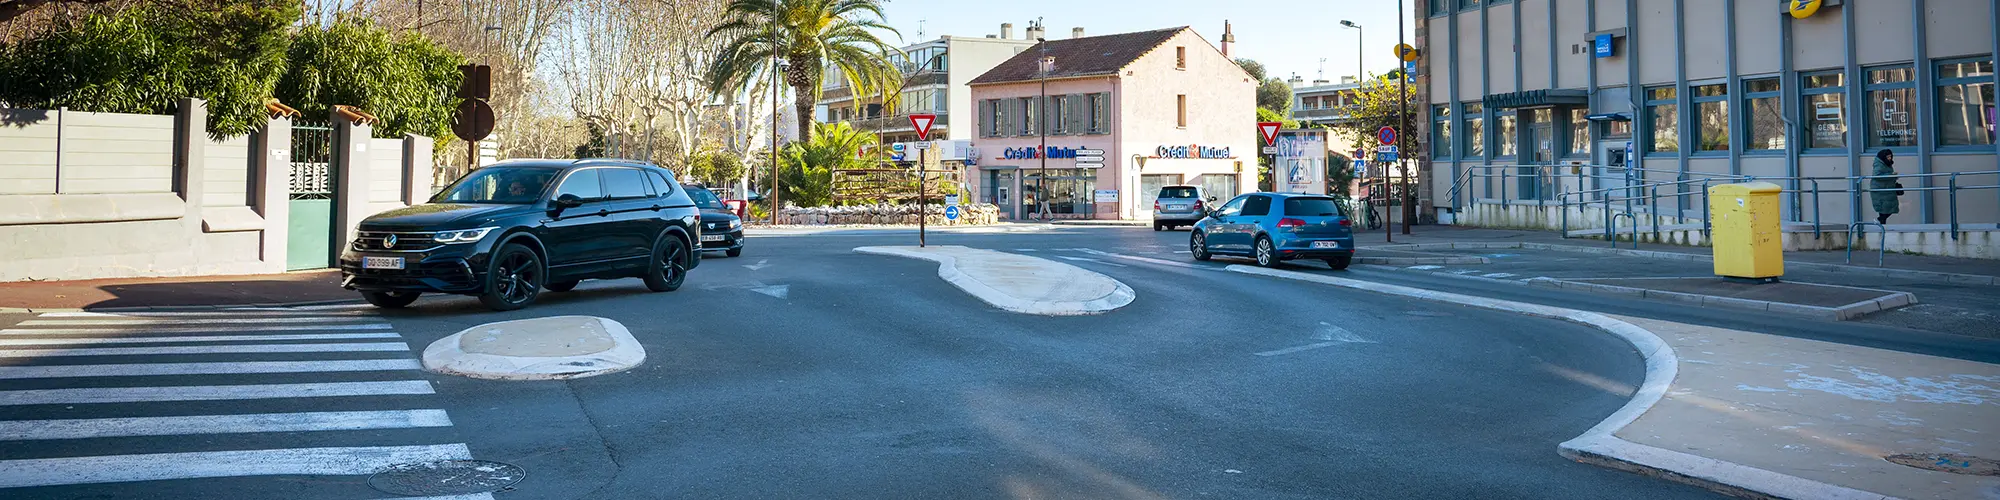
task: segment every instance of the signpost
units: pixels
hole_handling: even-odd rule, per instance
[[[1396,130],[1393,127],[1385,126],[1378,130],[1377,137],[1380,142],[1385,145],[1392,145],[1396,144],[1397,136]]]
[[[1103,159],[1104,151],[1099,149],[1091,149],[1085,148],[1075,150],[1075,166],[1079,168],[1098,168],[1103,166]]]
[[[959,208],[955,205],[947,206],[944,211],[944,215],[947,220],[955,221],[958,217],[959,213]]]
[[[1395,146],[1391,145],[1387,145],[1377,149],[1376,160],[1379,163],[1394,163],[1398,161],[1398,156],[1399,152]]]
[[[1281,122],[1258,122],[1258,131],[1266,147],[1275,146],[1279,129],[1283,126]]]
[[[467,172],[478,167],[478,154],[479,142],[489,136],[495,126],[496,118],[493,108],[485,101],[490,98],[490,66],[468,64],[459,66],[462,76],[460,87],[457,90],[455,96],[463,100],[458,107],[453,123],[453,131],[456,136],[468,143],[468,155]]]
[[[909,118],[918,135],[918,141],[913,146],[918,152],[917,168],[919,191],[919,201],[918,206],[920,231],[919,236],[920,249],[926,246],[928,210],[927,189],[927,166],[925,162],[925,153],[928,149],[927,135],[936,118],[935,114],[911,114]],[[956,219],[956,207],[947,207],[946,215],[948,219]]]

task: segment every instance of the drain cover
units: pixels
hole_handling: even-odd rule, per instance
[[[390,494],[416,496],[459,495],[492,492],[504,489],[522,480],[526,471],[518,466],[498,462],[477,460],[442,460],[438,461],[393,465],[370,476],[368,483],[373,488]]]
[[[1992,476],[2000,476],[2000,461],[1960,454],[1897,454],[1886,457],[1888,461],[1907,466],[1929,470],[1971,475]]]

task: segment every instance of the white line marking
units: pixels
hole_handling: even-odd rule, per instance
[[[414,446],[315,448],[173,453],[14,460],[0,461],[0,488],[224,477],[271,475],[353,475],[370,474],[394,464],[470,458],[469,448],[462,444]]]
[[[1376,343],[1375,341],[1369,340],[1340,327],[1332,325],[1326,322],[1320,322],[1321,327],[1319,332],[1315,336],[1317,340],[1336,341],[1346,343]]]
[[[772,285],[770,286],[753,286],[749,288],[750,291],[771,296],[776,298],[787,299],[789,292],[789,285]]]
[[[262,344],[240,345],[186,346],[49,349],[0,349],[0,358],[28,358],[53,357],[145,355],[248,353],[362,352],[382,352],[409,351],[406,343],[325,343],[321,344]]]
[[[380,499],[381,500],[494,500],[490,493],[480,493],[476,494],[443,496],[417,497],[400,497]]]
[[[75,404],[142,402],[203,401],[355,396],[411,395],[435,394],[429,381],[378,381],[374,382],[353,382],[245,385],[84,388],[0,391],[0,405]]]
[[[743,267],[756,271],[771,266],[768,263],[768,259],[760,259],[759,262],[753,265],[743,265]]]
[[[448,427],[452,425],[444,410],[425,409],[413,410],[285,413],[114,418],[0,421],[0,440],[43,440],[143,436],[165,436],[273,432],[293,432],[436,427]]]
[[[302,306],[292,307],[288,309],[303,311],[353,310],[372,310],[376,308],[368,304],[332,304],[330,305]],[[284,310],[283,309],[271,309],[269,310]]]
[[[40,319],[21,321],[20,326],[68,325],[164,325],[187,324],[266,324],[289,323],[316,323],[370,321],[379,321],[379,318],[364,316],[344,316],[336,317],[314,316],[299,317],[210,318],[95,318],[73,319]]]
[[[1417,265],[1413,266],[1408,266],[1407,269],[1420,270],[1428,270],[1441,269],[1443,266],[1433,265]]]
[[[1504,278],[1516,276],[1515,274],[1507,273],[1491,273],[1480,276],[1486,278]]]
[[[393,328],[388,323],[380,324],[336,325],[255,325],[239,327],[223,326],[179,328],[142,326],[131,328],[44,328],[22,329],[0,329],[0,334],[76,334],[99,333],[187,333],[255,331],[325,331],[352,330],[379,330]]]
[[[1058,258],[1073,261],[1084,261],[1113,266],[1118,267],[1130,267],[1123,264],[1112,263],[1089,258],[1064,256],[1057,256]]]
[[[0,346],[57,346],[138,343],[201,342],[250,342],[300,340],[338,340],[361,339],[382,339],[401,338],[396,332],[382,332],[380,333],[319,334],[242,335],[226,336],[136,337],[89,337],[67,338],[0,338]]]
[[[1035,252],[1039,251],[1038,249],[1028,248],[1019,248],[1014,251],[1021,252]]]
[[[1174,261],[1147,257],[1119,254],[1100,251],[1092,249],[1079,249],[1082,251],[1089,254],[1130,260],[1175,267],[1210,270],[1215,269],[1184,262]]]
[[[228,362],[71,365],[22,366],[0,366],[0,379],[22,379],[45,378],[225,374],[332,372],[420,370],[422,365],[416,359],[382,359],[376,360]]]
[[[165,318],[215,316],[220,317],[312,317],[342,318],[349,317],[380,317],[372,312],[348,312],[302,311],[290,309],[256,308],[239,308],[237,309],[224,309],[172,312],[161,311],[107,312],[55,312],[41,313],[38,317],[47,318]]]
[[[1337,345],[1343,342],[1332,341],[1324,342],[1289,348],[1263,352],[1255,353],[1255,355],[1267,357],[1288,354]]]

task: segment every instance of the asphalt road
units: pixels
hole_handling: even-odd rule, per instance
[[[434,339],[489,321],[572,314],[608,317],[627,325],[648,351],[647,363],[629,372],[562,382],[496,382],[388,370],[332,373],[0,379],[6,390],[90,385],[189,385],[256,382],[429,380],[436,394],[276,400],[253,411],[240,402],[3,405],[4,420],[298,411],[443,409],[450,425],[361,431],[216,433],[162,437],[0,440],[0,456],[39,458],[314,446],[465,446],[473,457],[523,466],[528,478],[495,498],[1496,498],[1709,497],[1693,487],[1567,461],[1554,448],[1618,409],[1643,376],[1639,355],[1612,336],[1572,324],[1221,271],[1229,262],[1197,263],[1180,253],[1187,234],[1095,227],[1028,234],[931,234],[931,244],[960,244],[1053,258],[1119,278],[1138,293],[1131,306],[1100,316],[1053,318],[1000,312],[937,279],[935,263],[852,254],[855,246],[914,243],[914,233],[895,231],[755,238],[741,259],[712,254],[678,293],[650,294],[635,280],[593,282],[518,312],[491,314],[466,297],[425,298],[412,309],[383,314],[391,328],[411,352],[335,355],[339,359],[411,359]],[[45,487],[0,491],[6,498],[383,498],[354,476],[264,476]],[[183,357],[0,359],[0,366],[236,360],[208,354]],[[258,360],[326,359],[326,354],[261,354]]]

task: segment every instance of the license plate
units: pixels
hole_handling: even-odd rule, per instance
[[[701,236],[701,242],[710,242],[725,241],[725,235],[713,234],[715,235],[705,234]]]
[[[1168,205],[1166,209],[1173,211],[1184,211],[1189,209],[1191,207],[1188,205]]]
[[[1338,242],[1334,241],[1314,241],[1311,246],[1313,248],[1339,248]]]
[[[404,257],[363,257],[363,268],[370,269],[392,269],[399,270],[404,268]]]

